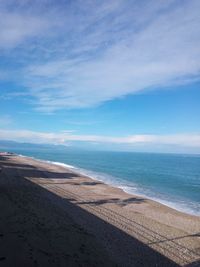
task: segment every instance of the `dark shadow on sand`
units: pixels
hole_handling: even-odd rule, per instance
[[[86,181],[84,182],[73,182],[69,184],[80,186],[78,185],[85,185],[88,186],[86,185],[91,186],[102,184],[104,183],[98,181],[94,181],[90,182]]]
[[[95,201],[89,201],[77,202],[77,204],[90,204],[96,206],[96,205],[111,204],[116,204],[123,207],[124,206],[128,205],[129,204],[139,204],[146,201],[144,200],[146,199],[141,198],[131,197],[132,198],[124,199],[115,198],[107,199],[102,199]]]
[[[76,177],[78,177],[80,176],[74,173],[66,172],[53,172],[41,170],[39,170],[35,168],[29,168],[21,166],[19,164],[16,166],[12,166],[10,165],[6,166],[7,170],[15,168],[21,170],[19,169],[23,168],[24,176],[25,177],[30,177],[33,179],[72,179]],[[17,170],[16,172],[16,176],[18,176],[17,174]],[[4,164],[3,164],[4,166],[6,165]],[[31,174],[30,172],[31,170]]]
[[[24,170],[24,168],[28,170],[32,170],[36,169],[36,167],[26,164],[19,164],[7,162],[3,162],[3,164],[1,165],[12,168],[14,167],[17,168],[18,167],[19,168],[23,168]]]

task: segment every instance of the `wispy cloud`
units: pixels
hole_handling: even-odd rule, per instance
[[[2,20],[3,26],[0,31],[1,47],[12,48],[21,45],[23,64],[18,70],[17,81],[24,86],[26,91],[32,99],[37,111],[50,112],[60,109],[69,108],[81,108],[95,106],[107,101],[143,90],[158,88],[199,79],[200,63],[200,4],[199,0],[183,1],[174,0],[166,1],[119,1],[83,1],[73,1],[69,6],[42,4],[38,9],[32,4],[33,15],[26,15],[23,8],[16,8],[15,12],[10,13],[2,12]],[[30,47],[24,47],[24,41],[30,38],[36,38]],[[51,23],[55,18],[55,24]],[[43,16],[40,15],[43,9]]]
[[[20,10],[9,11],[5,9],[1,9],[0,12],[0,26],[1,24],[0,31],[0,49],[11,49],[15,48],[31,38],[37,38],[44,34],[44,31],[48,29],[49,27],[53,25],[51,22],[44,17],[32,14],[29,12],[24,11]]]
[[[192,148],[192,147],[200,149],[200,134],[185,134],[163,135],[143,135],[145,134],[137,135],[133,135],[122,137],[103,136],[93,135],[82,135],[74,134],[73,131],[67,131],[55,133],[51,132],[38,132],[26,130],[20,130],[22,131],[14,130],[0,130],[0,140],[10,140],[27,142],[38,143],[61,144],[67,144],[70,142],[83,142],[111,144],[124,144],[135,145],[140,144],[145,145],[143,144],[164,145],[174,145],[182,147],[187,147]]]

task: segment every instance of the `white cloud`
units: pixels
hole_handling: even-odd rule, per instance
[[[98,3],[94,1],[79,1],[74,1],[72,5],[63,7],[53,8],[47,7],[56,22],[56,31],[52,25],[52,18],[44,12],[44,16],[38,16],[37,12],[33,17],[29,17],[31,27],[25,26],[27,18],[21,15],[4,14],[2,21],[4,26],[0,33],[3,45],[12,45],[34,36],[40,37],[33,47],[33,52],[26,54],[24,68],[18,70],[17,80],[27,88],[27,93],[34,98],[34,103],[37,109],[45,112],[49,112],[65,108],[81,108],[94,106],[106,101],[151,88],[158,88],[199,79],[200,63],[200,4],[199,0],[181,1],[171,0],[166,2],[153,0],[147,1],[102,1]],[[34,61],[29,59],[34,53]],[[54,33],[47,38],[49,31]]]
[[[128,18],[124,23],[124,17],[122,17],[122,24],[130,23],[128,30],[121,31],[115,35],[108,31],[118,29],[108,28],[97,27],[91,38],[91,33],[83,39],[87,46],[93,45],[94,41],[99,47],[104,42],[117,38],[118,40],[105,47],[101,55],[96,57],[68,60],[58,59],[32,66],[26,73],[29,78],[30,92],[37,100],[38,110],[49,111],[64,108],[69,108],[90,107],[106,101],[142,90],[154,87],[162,87],[175,82],[179,79],[182,83],[189,77],[199,77],[200,65],[200,17],[199,13],[200,3],[196,1],[191,1],[163,14],[157,13],[157,6],[154,1],[155,10],[153,14],[155,17],[148,25],[140,27],[137,31],[137,24],[141,24],[141,11],[144,15],[149,11],[144,9],[140,9],[140,13],[132,18],[130,13]],[[79,49],[85,49],[85,46]]]
[[[38,37],[45,33],[44,32],[49,26],[49,22],[46,21],[45,18],[28,14],[24,13],[26,12],[21,13],[4,11],[0,11],[0,48],[8,49],[9,48],[14,48],[19,45],[21,44],[29,38]]]
[[[136,144],[147,145],[151,144],[154,145],[173,145],[183,147],[196,148],[200,149],[200,134],[185,134],[163,135],[150,135],[146,134],[125,136],[125,137],[100,136],[96,135],[82,135],[74,134],[73,131],[67,131],[56,133],[48,132],[50,133],[44,132],[37,132],[26,130],[0,130],[0,140],[10,140],[26,142],[38,143],[61,144],[67,144],[70,142],[89,142],[93,144],[95,143],[93,142],[105,144],[107,143],[110,144],[121,144],[138,145]]]

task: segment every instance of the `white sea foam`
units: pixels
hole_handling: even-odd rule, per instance
[[[25,155],[18,154],[19,157],[26,158],[30,158],[35,159],[33,157],[23,156]]]
[[[59,162],[49,161],[45,161],[45,162],[56,165],[63,167],[65,167],[71,169],[75,169],[77,168],[71,165]]]

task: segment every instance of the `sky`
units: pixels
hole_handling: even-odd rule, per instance
[[[200,153],[200,11],[200,0],[194,0],[100,0],[56,0],[37,0],[33,1],[25,0],[0,0],[0,140],[12,140],[22,142],[60,144],[68,146],[78,146],[92,149],[159,152]]]

